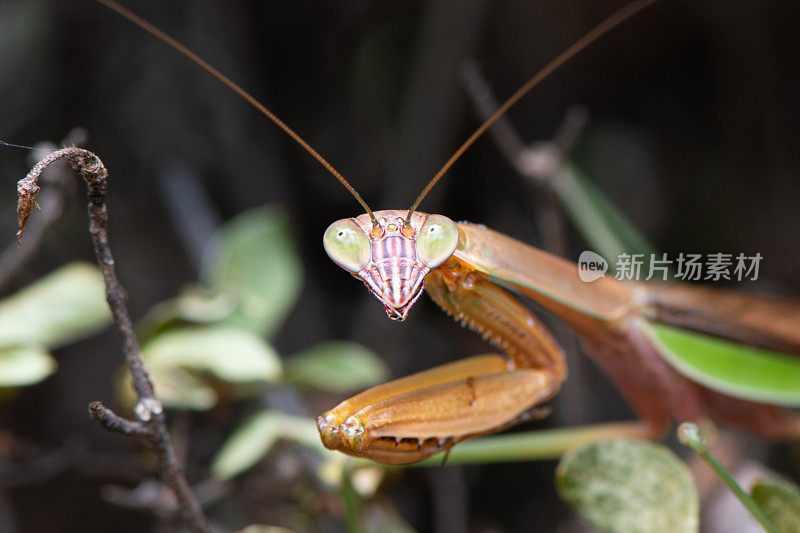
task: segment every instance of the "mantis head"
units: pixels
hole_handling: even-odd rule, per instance
[[[444,263],[452,254],[456,248],[459,238],[458,226],[447,217],[414,212],[407,226],[404,219],[408,211],[386,210],[373,213],[378,225],[374,225],[368,214],[352,218],[338,220],[329,226],[323,237],[324,250],[334,262],[364,282],[367,287],[382,303],[390,319],[403,321],[423,289],[425,276],[433,269]]]

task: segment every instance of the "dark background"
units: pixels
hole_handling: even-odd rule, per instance
[[[423,297],[404,324],[392,323],[361,285],[331,263],[320,246],[322,233],[332,220],[360,213],[358,205],[316,162],[256,112],[198,68],[104,7],[89,1],[4,0],[0,4],[0,140],[23,144],[62,139],[75,125],[89,130],[89,144],[110,169],[111,238],[134,319],[196,278],[198,263],[188,242],[165,211],[182,197],[158,185],[166,162],[179,158],[195,168],[222,220],[262,203],[278,203],[289,212],[307,276],[303,296],[275,340],[280,353],[291,353],[328,338],[351,338],[384,355],[396,376],[487,349],[480,339],[463,331]],[[800,122],[800,4],[792,1],[662,1],[614,30],[544,82],[510,112],[510,119],[526,141],[550,139],[571,104],[584,104],[592,120],[573,151],[574,159],[657,246],[673,256],[679,252],[763,254],[760,279],[744,288],[799,295],[800,151],[796,140]],[[533,73],[624,2],[607,0],[376,2],[366,0],[242,2],[188,1],[126,3],[243,85],[294,128],[340,170],[374,209],[407,208],[426,181],[479,123],[456,76],[461,59],[476,57],[498,96],[507,97]],[[114,333],[108,332],[57,352],[59,372],[44,383],[27,389],[0,413],[0,426],[30,445],[32,457],[73,445],[66,466],[42,473],[33,466],[0,486],[0,508],[15,519],[20,531],[141,531],[151,526],[147,514],[122,510],[100,499],[105,483],[135,486],[145,468],[131,444],[98,428],[85,416],[88,401],[113,398],[111,375],[122,361]],[[408,523],[423,531],[554,529],[571,515],[553,494],[552,462],[414,471],[384,489]],[[543,240],[535,222],[539,199],[486,137],[466,154],[422,205],[422,210],[481,223],[535,245]],[[632,414],[591,364],[584,363],[574,339],[560,329],[574,371],[545,426],[631,418]],[[73,259],[92,259],[80,206],[57,228],[38,257],[6,293]],[[9,246],[15,238],[15,182],[27,172],[25,151],[0,149],[0,228]],[[208,430],[202,417],[196,424],[191,473],[198,479],[233,419]],[[587,246],[570,230],[568,245],[571,260]],[[787,461],[783,447],[770,453],[779,466]],[[249,494],[250,509],[258,506],[259,495]]]

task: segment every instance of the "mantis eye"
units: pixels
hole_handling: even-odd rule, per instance
[[[355,273],[363,269],[370,257],[370,244],[369,239],[362,229],[351,219],[343,219],[332,223],[324,233],[323,242],[325,251],[333,261],[346,270]]]
[[[429,215],[419,232],[416,243],[417,254],[419,259],[430,268],[436,268],[451,256],[457,246],[459,233],[457,225],[449,219],[440,215]]]

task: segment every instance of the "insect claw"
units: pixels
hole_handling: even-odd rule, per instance
[[[363,443],[364,424],[357,416],[349,416],[340,427],[343,434],[343,437],[353,452],[357,452]]]
[[[445,453],[440,466],[444,467],[446,463],[449,458],[450,450],[452,449],[448,449]]]
[[[529,410],[523,413],[520,417],[520,421],[536,420],[544,418],[548,416],[552,413],[553,409],[551,406],[540,406]]]

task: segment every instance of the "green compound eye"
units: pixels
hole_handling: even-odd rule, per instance
[[[459,233],[457,225],[446,217],[439,215],[429,215],[419,232],[416,243],[417,254],[419,259],[430,268],[436,268],[451,256],[457,246]]]
[[[370,256],[370,245],[369,238],[359,226],[351,219],[343,219],[332,223],[324,233],[323,242],[325,251],[333,261],[343,268],[354,273],[358,272],[366,266]]]

